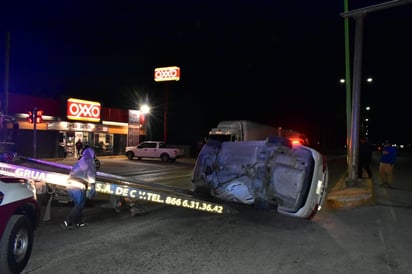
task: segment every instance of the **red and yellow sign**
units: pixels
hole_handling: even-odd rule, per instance
[[[154,72],[154,79],[156,82],[165,81],[179,81],[180,77],[180,68],[176,66],[170,66],[172,67],[168,67],[156,68]]]
[[[70,97],[67,101],[67,118],[73,120],[85,121],[94,122],[99,122],[101,118],[101,104],[98,102],[89,101],[71,98]]]

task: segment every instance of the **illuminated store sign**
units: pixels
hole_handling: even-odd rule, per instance
[[[76,120],[94,122],[99,122],[101,118],[101,106],[99,102],[88,101],[79,99],[69,98],[67,101],[67,118],[72,120]]]
[[[180,68],[175,66],[170,67],[156,68],[154,74],[154,79],[156,82],[165,81],[179,81],[180,77]]]

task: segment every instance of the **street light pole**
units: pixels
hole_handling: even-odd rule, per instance
[[[349,146],[350,150],[349,157],[350,160],[348,170],[349,180],[354,181],[357,177],[358,158],[359,124],[360,103],[361,85],[361,71],[362,63],[363,23],[363,15],[359,15],[355,18],[356,20],[355,41],[353,78],[354,82],[353,87],[352,98],[351,135]]]
[[[412,0],[394,0],[350,11],[346,11],[340,14],[343,18],[347,18],[351,17],[355,19],[356,22],[355,35],[354,69],[353,74],[354,78],[352,97],[351,135],[349,142],[349,161],[348,170],[349,180],[352,181],[356,180],[358,162],[357,159],[358,151],[359,129],[360,96],[361,88],[361,67],[362,47],[363,25],[363,19],[366,14],[395,7],[400,5],[411,4]]]
[[[349,161],[350,157],[349,152],[349,142],[351,134],[351,89],[350,66],[350,56],[349,33],[349,18],[345,17],[344,20],[345,54],[345,71],[346,103],[346,116],[347,128],[346,135],[347,157],[347,163],[349,166]],[[344,11],[347,12],[348,10],[348,0],[344,0]]]

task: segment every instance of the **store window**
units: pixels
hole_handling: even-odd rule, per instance
[[[112,153],[113,151],[113,134],[100,133],[96,133],[94,136],[94,145],[96,153]]]

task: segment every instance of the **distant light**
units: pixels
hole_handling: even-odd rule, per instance
[[[346,83],[345,82],[345,78],[344,80],[343,78],[338,81],[342,84]]]
[[[369,83],[373,82],[373,78],[372,77],[368,77],[366,81]]]

